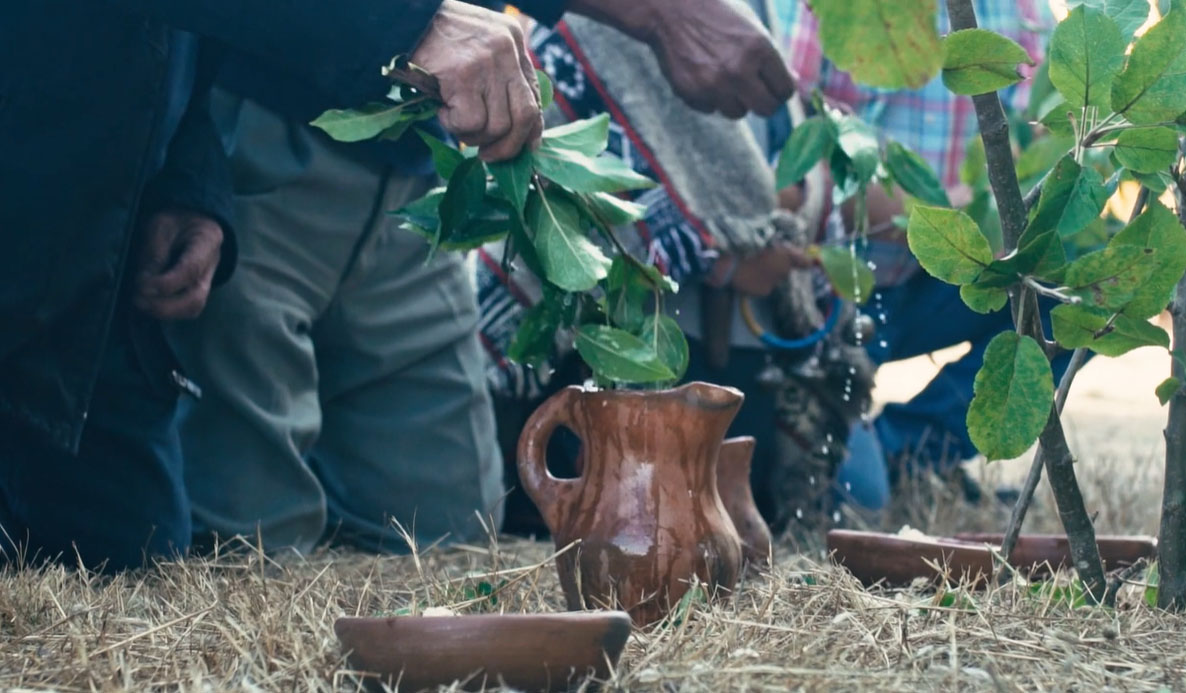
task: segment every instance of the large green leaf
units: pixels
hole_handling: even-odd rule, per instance
[[[527,220],[535,234],[534,243],[547,280],[559,288],[575,292],[592,290],[607,274],[611,261],[583,233],[583,219],[577,206],[567,198],[548,191],[541,191],[531,195],[527,208]]]
[[[1011,260],[1011,268],[1016,274],[1029,275],[1053,281],[1060,281],[1065,271],[1067,258],[1062,239],[1054,229],[1032,235],[1024,234],[1019,244],[1019,249]]]
[[[962,211],[919,205],[915,205],[910,216],[907,231],[907,238],[910,250],[929,274],[947,283],[960,285],[973,282],[994,258],[988,242],[975,222]]]
[[[880,145],[876,133],[871,126],[856,116],[846,115],[839,119],[837,130],[837,145],[849,159],[859,182],[863,183],[871,180],[876,173],[881,161]]]
[[[1045,182],[1038,206],[1026,232],[1036,234],[1055,228],[1062,237],[1070,236],[1085,227],[1094,219],[1099,217],[1109,197],[1108,190],[1100,173],[1090,166],[1082,167],[1068,154],[1060,160]]]
[[[1144,320],[1139,320],[1120,314],[1109,327],[1110,312],[1081,305],[1059,305],[1051,313],[1054,338],[1060,345],[1071,349],[1085,347],[1105,356],[1116,357],[1142,346],[1153,346],[1170,347],[1169,335],[1162,329]]]
[[[1147,20],[1150,10],[1149,0],[1069,0],[1066,5],[1072,9],[1080,5],[1102,11],[1116,23],[1122,35],[1122,40],[1127,44],[1132,38],[1134,34]]]
[[[863,305],[873,294],[875,278],[866,261],[862,260],[850,247],[822,246],[819,252],[820,264],[837,294],[844,298]]]
[[[407,221],[421,227],[434,231],[440,226],[439,211],[440,205],[447,189],[442,186],[431,190],[422,197],[408,204],[404,207],[390,213],[391,215],[403,218]]]
[[[973,443],[989,461],[1015,458],[1023,454],[1037,440],[1051,412],[1054,390],[1052,372],[1042,347],[1030,337],[1022,337],[1013,332],[1004,332],[992,340],[986,350],[981,368],[974,381],[974,396],[967,413],[968,431]]]
[[[983,29],[967,29],[951,33],[943,40],[944,58],[942,77],[946,87],[956,94],[975,95],[993,92],[1021,81],[1023,77],[1017,68],[1020,63],[1033,64],[1033,60],[1019,44],[999,34]]]
[[[499,193],[516,211],[520,212],[524,210],[529,192],[533,170],[533,163],[530,151],[525,150],[511,160],[489,164],[488,167],[499,187]]]
[[[1067,267],[1064,281],[1068,287],[1090,305],[1109,310],[1120,310],[1135,297],[1142,284],[1148,281],[1156,267],[1155,250],[1129,245],[1111,245],[1103,249],[1087,254],[1077,259]]]
[[[482,162],[476,159],[465,159],[456,169],[449,181],[439,209],[440,223],[439,242],[433,244],[432,253],[440,243],[449,242],[454,231],[464,225],[475,215],[480,213],[485,203],[486,193],[486,171]]]
[[[642,340],[646,343],[651,344],[663,363],[674,373],[677,380],[683,377],[687,370],[690,358],[689,344],[682,330],[674,319],[666,315],[656,314],[648,319],[642,335]]]
[[[676,374],[663,363],[653,347],[632,334],[623,330],[603,325],[584,325],[577,330],[575,342],[577,350],[585,362],[601,380],[629,384],[642,384],[675,381]]]
[[[1124,54],[1127,43],[1116,23],[1101,10],[1080,6],[1070,12],[1067,18],[1057,26],[1053,34],[1049,51],[1049,78],[1068,103],[1079,109],[1087,106],[1108,107],[1113,81],[1123,66]]]
[[[354,142],[372,139],[399,123],[419,119],[419,114],[410,112],[406,105],[389,101],[369,103],[357,109],[335,109],[326,111],[310,124],[323,130],[334,140],[345,142]]]
[[[603,113],[592,118],[574,121],[546,130],[543,134],[542,141],[545,145],[558,149],[574,150],[590,157],[595,157],[605,151],[608,145],[608,138],[610,119],[608,114]]]
[[[576,151],[543,145],[532,154],[537,173],[552,182],[574,192],[591,193],[600,192],[613,193],[655,187],[654,182],[634,171],[619,158],[607,155],[593,158]]]
[[[1153,124],[1172,121],[1186,110],[1186,8],[1176,7],[1134,43],[1125,68],[1113,83],[1111,102],[1113,110],[1122,114],[1133,124]]]
[[[835,133],[832,123],[822,116],[812,116],[795,127],[781,153],[776,172],[776,184],[779,190],[800,182],[820,160],[828,157],[835,142]]]
[[[937,0],[808,0],[812,10],[819,21],[819,33],[824,53],[838,68],[851,74],[857,82],[871,86],[894,89],[923,87],[937,74],[942,65],[942,45],[936,29]]]
[[[624,256],[619,255],[614,258],[606,279],[607,312],[614,325],[633,333],[640,332],[646,317],[646,302],[652,295],[651,287],[636,265]]]
[[[983,314],[989,314],[1001,310],[1008,302],[1008,293],[1004,288],[984,287],[974,284],[960,286],[960,295],[965,304],[973,311]]]
[[[465,155],[457,149],[448,145],[436,137],[422,130],[416,130],[419,136],[429,148],[437,174],[446,181],[450,180],[456,170],[466,159]]]
[[[1116,235],[1110,242],[1111,246],[1129,245],[1139,248],[1155,250],[1152,272],[1136,291],[1124,309],[1125,314],[1136,319],[1150,318],[1162,312],[1170,302],[1176,285],[1186,270],[1186,233],[1174,214],[1157,200],[1151,200],[1146,210],[1131,224]]]
[[[1119,136],[1114,151],[1115,155],[1120,164],[1136,172],[1152,174],[1169,169],[1177,159],[1179,151],[1178,146],[1178,135],[1174,130],[1166,127],[1155,127],[1151,128],[1136,128],[1123,131]]]
[[[606,193],[596,193],[589,195],[585,195],[581,197],[598,219],[612,227],[631,224],[644,218],[647,210],[646,206]]]
[[[947,194],[934,171],[922,157],[897,142],[892,141],[887,145],[886,167],[896,183],[907,193],[927,204],[950,208],[951,204]]]

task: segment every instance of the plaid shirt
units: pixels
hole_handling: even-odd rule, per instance
[[[823,56],[818,35],[818,22],[809,9],[806,0],[773,0],[772,29],[803,92],[808,93],[818,88],[827,97],[850,106],[859,117],[880,129],[884,136],[897,141],[916,152],[931,165],[944,185],[949,188],[959,185],[959,171],[969,139],[977,134],[975,110],[970,97],[956,95],[947,90],[938,76],[922,88],[915,90],[889,90],[858,85]],[[1036,62],[1044,58],[1046,36],[1053,23],[1048,4],[1043,0],[975,0],[975,7],[980,26],[1008,37],[1022,45]],[[903,243],[879,242],[871,237],[867,256],[878,268],[879,285],[891,285],[903,282],[916,267]],[[1012,87],[1003,94],[1005,108],[1021,110],[1027,106],[1029,95],[1029,80]],[[938,25],[941,33],[947,33],[949,26],[945,3],[939,2]],[[1033,70],[1023,65],[1023,75]]]

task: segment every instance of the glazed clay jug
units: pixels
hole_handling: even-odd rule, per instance
[[[573,386],[557,393],[533,414],[519,439],[518,464],[523,487],[538,507],[559,549],[579,540],[580,544],[558,557],[558,570],[569,608],[623,608],[640,627],[657,622],[687,593],[695,577],[714,595],[734,588],[741,568],[741,541],[723,506],[717,487],[717,461],[722,438],[744,399],[738,390],[694,382],[672,391],[589,391]],[[557,479],[547,471],[545,453],[552,433],[563,424],[581,439],[582,476],[575,479]]]
[[[768,567],[771,559],[772,537],[769,527],[758,511],[753,495],[750,478],[752,459],[756,443],[755,438],[746,436],[728,439],[723,442],[719,455],[717,475],[719,492],[725,508],[735,527],[741,540],[744,561],[752,568]]]

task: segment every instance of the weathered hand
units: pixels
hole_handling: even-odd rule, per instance
[[[490,162],[514,158],[526,146],[537,146],[543,129],[538,82],[529,57],[522,28],[513,18],[455,0],[444,0],[427,33],[410,59],[438,79],[443,105],[437,113],[442,126],[467,144],[478,146],[481,159]]]
[[[712,274],[707,278],[707,284],[720,287],[727,284],[740,293],[756,297],[766,297],[782,282],[786,280],[790,272],[795,269],[807,269],[813,266],[813,261],[805,252],[792,245],[779,243],[771,246],[763,251],[747,258],[741,259],[726,255],[721,257],[714,266]]]
[[[695,109],[707,112],[720,112],[731,118],[739,118],[751,111],[770,116],[794,93],[794,81],[768,34],[754,16],[725,0],[571,0],[570,9],[611,25],[651,46],[675,92]]]
[[[205,306],[221,255],[220,251],[223,240],[223,230],[217,222],[200,214],[183,210],[166,210],[153,215],[142,230],[137,260],[133,301],[135,306],[154,317],[163,320],[191,319],[197,317]]]

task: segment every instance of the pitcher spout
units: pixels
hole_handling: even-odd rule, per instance
[[[744,394],[739,389],[697,381],[686,384],[674,390],[674,393],[688,405],[706,412],[717,413],[714,423],[719,429],[719,433],[714,432],[715,437],[722,438],[739,410],[745,398]]]

